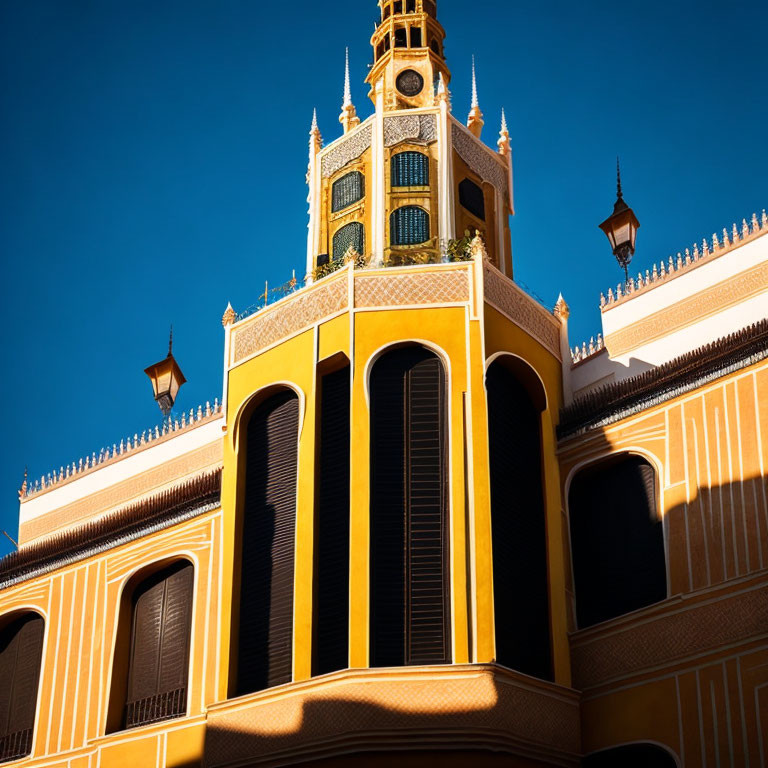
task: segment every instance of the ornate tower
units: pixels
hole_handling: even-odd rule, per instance
[[[374,63],[366,81],[371,85],[371,98],[376,104],[376,86],[381,83],[384,94],[384,105],[387,110],[433,106],[436,87],[440,76],[448,83],[451,76],[444,58],[444,44],[445,32],[437,19],[436,3],[432,0],[380,0],[381,21],[377,26],[371,40],[374,52]]]
[[[471,109],[466,126],[453,116],[448,86],[451,76],[444,57],[445,32],[437,19],[435,0],[379,0],[381,18],[371,39],[375,60],[366,78],[375,113],[361,122],[352,102],[348,55],[340,120],[344,134],[323,148],[317,124],[313,124],[308,175],[310,212],[306,275],[316,279],[352,260],[377,267],[446,262],[467,257],[469,240],[479,231],[491,262],[509,277],[512,273],[509,215],[513,213],[511,147],[505,121],[497,147],[490,148],[480,139],[484,120],[479,103],[473,62]]]

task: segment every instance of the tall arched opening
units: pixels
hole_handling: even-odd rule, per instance
[[[451,663],[447,455],[447,390],[444,366],[435,354],[422,347],[404,347],[385,353],[373,366],[370,378],[371,421],[371,523],[370,544],[371,666],[388,666]]]
[[[486,377],[488,403],[495,638],[497,663],[538,678],[552,679],[551,644],[544,494],[541,441],[541,414],[546,406],[546,397],[540,381],[531,368],[517,358],[503,355],[489,366]]]

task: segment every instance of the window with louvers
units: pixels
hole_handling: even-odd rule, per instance
[[[342,260],[350,247],[354,247],[358,254],[363,254],[365,246],[365,233],[363,224],[357,222],[353,222],[346,225],[337,231],[333,238],[333,260],[338,262]]]
[[[125,712],[125,728],[131,728],[185,715],[187,708],[187,690],[194,576],[194,568],[189,562],[180,562],[144,581],[134,593],[128,683]]]
[[[371,666],[391,666],[450,663],[452,656],[450,637],[450,606],[446,448],[447,441],[445,373],[441,362],[434,354],[422,348],[406,348],[388,353],[377,361],[371,373],[371,650]]]
[[[392,245],[414,245],[424,243],[430,239],[429,215],[424,209],[414,206],[408,206],[397,209],[392,213],[390,223]]]
[[[27,614],[16,619],[0,631],[0,762],[15,760],[30,755],[36,710],[44,633],[44,620],[38,614]]]
[[[408,151],[395,154],[391,160],[391,183],[393,187],[424,186],[429,186],[429,158],[421,152]]]
[[[545,515],[541,458],[540,414],[524,386],[503,362],[497,361],[489,367],[486,380],[488,403],[490,466],[496,659],[500,664],[538,678],[552,679],[551,664]]]
[[[656,474],[652,466],[640,456],[625,454],[581,470],[573,479],[569,494],[569,515],[577,617],[578,627],[585,628],[664,600],[667,596],[666,568],[662,522],[656,510]]]
[[[292,677],[293,598],[299,402],[295,392],[285,390],[269,398],[255,409],[247,425],[244,508],[243,513],[237,685],[237,696],[290,682]]]
[[[364,178],[363,173],[356,171],[347,174],[333,183],[332,188],[332,212],[337,212],[351,205],[360,200],[364,197]]]
[[[322,376],[320,384],[320,417],[318,443],[317,507],[315,533],[315,616],[313,624],[313,674],[317,676],[348,667],[349,561],[350,511],[350,367],[345,366],[339,370]]]

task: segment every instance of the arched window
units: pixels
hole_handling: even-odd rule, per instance
[[[569,513],[577,620],[580,628],[591,626],[663,600],[667,597],[666,570],[662,523],[657,510],[656,472],[646,460],[636,455],[623,454],[583,469],[573,479],[569,494]]]
[[[337,212],[351,205],[360,200],[364,197],[364,177],[362,173],[358,171],[354,171],[345,175],[333,183],[332,188],[332,212]]]
[[[242,695],[289,682],[292,676],[293,598],[299,402],[296,393],[285,389],[270,397],[256,408],[248,421],[245,445],[245,492],[242,527],[237,695]]]
[[[320,419],[317,443],[318,455],[318,472],[316,506],[315,551],[315,614],[313,624],[313,675],[319,675],[348,667],[349,579],[350,493],[350,369],[349,364],[319,377]]]
[[[463,179],[459,185],[459,200],[461,205],[472,214],[481,220],[485,221],[485,210],[484,193],[482,188],[469,179]]]
[[[340,228],[335,234],[333,238],[333,261],[341,261],[350,247],[354,247],[358,254],[363,254],[365,246],[365,232],[363,224],[356,222],[352,222]]]
[[[521,362],[500,358],[490,365],[486,377],[489,435],[495,632],[497,662],[537,678],[552,679],[551,665],[545,509],[543,491],[540,415],[545,405],[543,389],[533,371]]]
[[[0,630],[0,762],[20,759],[30,754],[35,719],[44,634],[44,619],[36,614],[28,613],[13,620]]]
[[[677,763],[673,756],[665,749],[655,744],[639,743],[612,748],[586,756],[582,761],[583,768],[677,768]]]
[[[424,243],[429,240],[430,236],[429,214],[422,208],[415,206],[407,206],[395,210],[390,217],[391,245],[412,245]]]
[[[127,686],[122,727],[130,728],[185,715],[187,708],[187,690],[194,576],[194,567],[188,562],[182,561],[142,581],[132,593]]]
[[[393,187],[424,186],[429,186],[429,158],[424,153],[413,151],[397,153],[391,158],[391,183]]]
[[[434,354],[422,348],[411,347],[388,352],[376,362],[371,372],[370,386],[371,406],[371,533],[370,537],[371,573],[371,666],[392,666],[451,662],[448,526],[446,379],[443,365]]]

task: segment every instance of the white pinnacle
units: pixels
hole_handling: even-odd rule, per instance
[[[347,107],[352,106],[352,101],[350,80],[349,59],[349,49],[347,46],[346,51],[345,74],[344,94],[343,107]]]
[[[472,99],[471,108],[479,108],[479,103],[477,89],[476,73],[475,64],[475,58],[473,54],[472,59]]]
[[[508,133],[508,128],[506,120],[505,111],[503,107],[502,109],[501,131],[503,133]]]
[[[314,132],[319,130],[318,126],[317,117],[317,112],[316,107],[313,111],[313,117],[311,127],[311,132]]]

